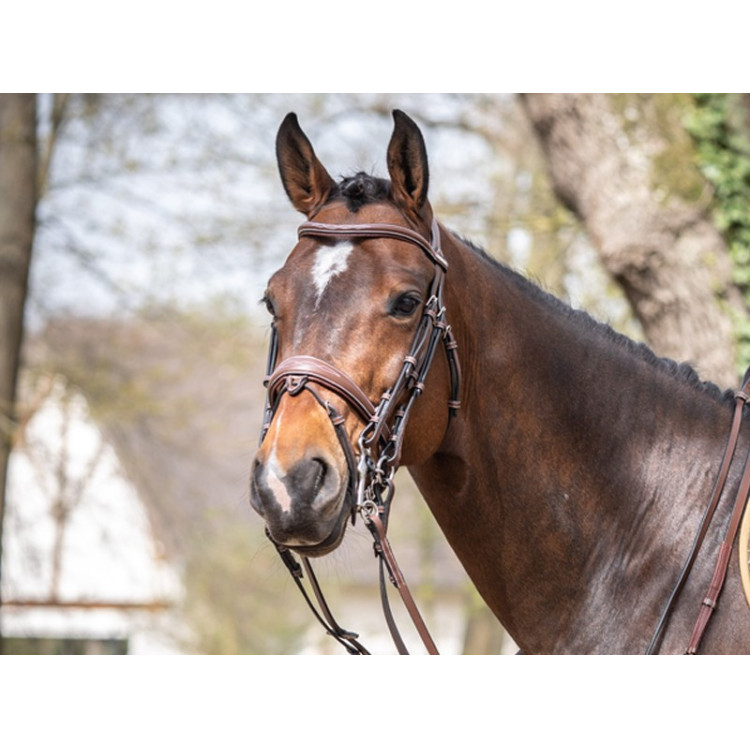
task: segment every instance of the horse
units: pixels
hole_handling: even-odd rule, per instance
[[[437,222],[428,197],[429,173],[425,140],[416,122],[397,109],[387,152],[388,180],[361,172],[336,182],[321,162],[293,112],[284,119],[277,133],[276,154],[282,184],[293,207],[307,218],[284,265],[270,278],[264,300],[273,319],[266,416],[261,443],[251,469],[250,505],[263,517],[271,541],[308,559],[328,553],[341,544],[349,520],[374,497],[359,486],[367,468],[379,476],[381,488],[398,465],[407,467],[436,521],[484,601],[525,654],[684,654],[713,576],[716,553],[733,512],[731,498],[742,491],[744,458],[750,449],[750,427],[742,419],[745,398],[701,380],[692,367],[666,359],[559,300]],[[720,606],[709,601],[711,621],[700,642],[701,654],[750,653],[750,609],[743,595],[736,543],[731,550]],[[731,453],[727,442],[734,409],[736,427]],[[437,333],[429,338],[423,331],[426,318]],[[715,508],[705,509],[713,491]]]

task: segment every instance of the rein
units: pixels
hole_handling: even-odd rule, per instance
[[[720,467],[710,498],[686,561],[668,600],[645,654],[651,655],[655,653],[677,599],[687,580],[710,525],[724,489],[737,446],[745,406],[750,400],[750,367],[746,372],[739,390],[735,392],[735,407],[732,424]],[[732,513],[719,549],[713,576],[701,605],[685,654],[692,655],[696,654],[710,619],[716,607],[725,580],[732,548],[750,491],[750,454],[748,454],[739,487],[735,497]]]
[[[304,355],[291,356],[277,365],[278,335],[273,325],[264,384],[267,390],[265,414],[260,441],[264,439],[283,396],[295,397],[304,390],[311,393],[330,418],[347,462],[349,478],[345,501],[350,507],[352,525],[358,513],[373,537],[374,552],[379,561],[381,601],[387,625],[399,654],[409,654],[393,617],[388,600],[386,574],[399,593],[422,641],[430,654],[439,654],[421,616],[387,538],[388,519],[395,490],[393,480],[400,462],[406,425],[414,404],[423,391],[426,377],[440,342],[444,345],[450,372],[451,389],[447,405],[451,418],[459,410],[460,371],[456,341],[447,322],[443,298],[443,284],[448,265],[441,251],[439,225],[433,220],[431,242],[412,229],[394,224],[332,224],[305,222],[298,228],[298,236],[349,238],[389,238],[406,242],[421,249],[434,265],[434,274],[413,342],[394,384],[375,405],[350,376],[333,365],[315,357]],[[358,635],[340,627],[329,609],[307,556],[300,552],[301,566],[295,559],[293,551],[275,542],[268,534],[311,610],[324,629],[352,655],[370,654],[357,640]],[[317,389],[321,387],[344,400],[364,426],[357,441],[358,453],[356,457],[344,429],[344,418]],[[307,575],[318,609],[302,584],[303,570]]]

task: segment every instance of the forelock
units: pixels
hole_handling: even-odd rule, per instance
[[[363,172],[359,172],[353,176],[342,179],[328,200],[343,199],[351,212],[355,213],[364,206],[386,200],[390,194],[390,181],[375,177]]]

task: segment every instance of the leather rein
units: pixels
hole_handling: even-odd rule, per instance
[[[740,389],[735,392],[735,408],[730,432],[712,493],[685,563],[665,607],[646,652],[647,656],[656,653],[669,617],[686,582],[708,530],[724,490],[739,438],[744,409],[750,400],[750,368],[748,368],[741,383]],[[733,545],[750,492],[750,452],[745,463],[739,486],[735,497],[731,515],[727,523],[716,561],[713,575],[697,616],[685,654],[696,655],[710,619],[717,606],[726,576]]]
[[[434,265],[434,274],[413,342],[394,384],[375,405],[350,376],[331,364],[312,356],[294,355],[277,364],[278,334],[273,325],[264,384],[267,390],[264,420],[260,441],[264,439],[283,396],[295,397],[304,390],[310,393],[325,411],[331,421],[347,462],[349,477],[346,495],[353,525],[358,513],[373,537],[375,555],[379,561],[381,601],[387,625],[399,654],[409,654],[399,633],[388,602],[386,575],[398,591],[428,653],[439,654],[421,616],[387,538],[388,519],[394,494],[394,475],[400,463],[405,429],[414,404],[423,391],[425,380],[440,342],[444,345],[450,372],[451,390],[447,406],[451,417],[459,410],[460,372],[456,341],[447,322],[443,298],[443,285],[448,266],[441,249],[438,223],[433,219],[431,242],[413,229],[393,224],[331,224],[309,221],[298,227],[298,236],[349,239],[389,238],[406,242],[421,249]],[[291,550],[275,542],[266,529],[267,536],[273,543],[314,615],[326,631],[351,654],[370,654],[358,640],[358,635],[339,626],[326,603],[308,557],[299,552],[300,564]],[[358,438],[358,457],[353,451],[344,428],[345,419],[319,391],[319,387],[343,399],[364,426]],[[305,573],[318,608],[302,583]]]

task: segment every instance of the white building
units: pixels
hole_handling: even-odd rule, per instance
[[[181,593],[180,577],[160,552],[146,508],[126,476],[115,451],[92,420],[84,397],[58,376],[49,380],[37,398],[38,405],[22,430],[10,458],[2,563],[2,627],[6,653],[40,651],[46,653],[161,653],[177,651],[170,609]]]

